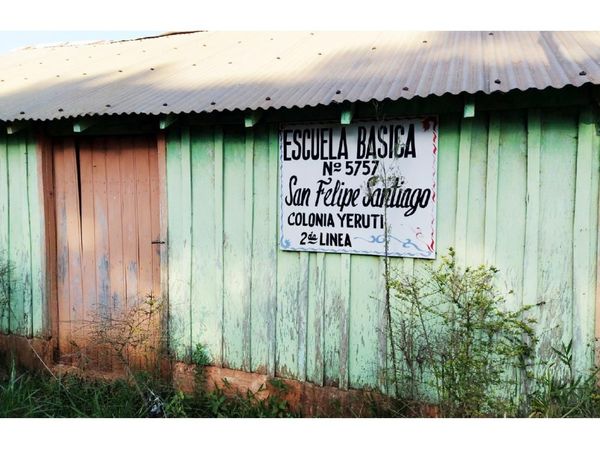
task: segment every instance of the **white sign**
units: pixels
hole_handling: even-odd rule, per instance
[[[280,130],[280,245],[283,250],[385,255],[387,230],[388,255],[421,258],[435,258],[437,118],[425,117],[391,121],[353,123],[347,126],[322,124],[290,126]]]

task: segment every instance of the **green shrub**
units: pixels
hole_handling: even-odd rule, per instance
[[[530,368],[536,336],[533,327],[534,321],[525,317],[526,307],[511,311],[507,308],[504,296],[499,293],[494,284],[497,271],[494,267],[461,268],[457,264],[454,251],[450,249],[449,255],[442,257],[441,264],[430,266],[424,274],[395,276],[389,280],[390,294],[390,332],[394,361],[393,381],[398,395],[412,401],[435,403],[439,408],[440,416],[451,417],[512,416],[518,414],[519,400],[525,380],[531,376]]]
[[[528,399],[530,417],[600,417],[600,393],[597,376],[599,369],[595,368],[585,375],[577,375],[573,369],[572,348],[572,340],[567,344],[561,343],[560,347],[554,348],[552,357],[543,368],[541,375],[536,378],[535,388]]]

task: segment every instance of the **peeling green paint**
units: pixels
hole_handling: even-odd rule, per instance
[[[0,264],[10,264],[11,268],[9,280],[10,290],[10,310],[0,325],[0,332],[29,336],[40,336],[43,332],[43,316],[45,296],[43,271],[44,263],[43,244],[42,201],[39,189],[39,172],[36,145],[35,140],[25,132],[13,135],[0,136]]]
[[[276,125],[260,124],[245,130],[242,123],[221,130],[213,127],[190,127],[190,134],[170,134],[167,145],[170,238],[170,298],[173,323],[188,322],[173,331],[175,341],[189,345],[204,343],[217,361],[227,367],[270,373],[326,385],[381,388],[386,366],[381,258],[372,256],[298,253],[281,251],[277,242],[278,198],[278,146]],[[438,256],[454,245],[462,262],[472,265],[487,263],[500,268],[501,287],[515,292],[508,298],[511,305],[546,303],[534,309],[545,335],[566,341],[575,338],[578,367],[582,369],[592,364],[595,302],[599,144],[589,117],[577,108],[557,110],[482,111],[472,118],[463,118],[459,112],[440,115],[439,131],[437,244]],[[398,270],[414,274],[431,262],[399,258],[391,263]],[[191,245],[191,261],[180,253],[186,245]],[[543,339],[539,351],[546,354],[550,341]],[[224,163],[217,162],[220,144]],[[187,197],[191,185],[191,208]],[[217,214],[223,210],[222,225]],[[183,166],[190,160],[191,170]],[[222,276],[223,292],[218,287]]]
[[[387,390],[385,375],[390,364],[385,333],[383,259],[375,256],[286,252],[279,250],[279,171],[278,124],[272,111],[268,118],[247,129],[243,124],[190,124],[183,120],[170,127],[167,136],[167,181],[169,304],[171,345],[177,356],[186,360],[197,342],[205,345],[216,365],[305,380],[320,385]],[[527,109],[525,100],[512,110],[478,108],[474,117],[464,118],[460,108],[439,109],[437,204],[437,255],[455,246],[460,261],[469,265],[490,264],[500,269],[500,288],[514,293],[507,297],[511,306],[532,305],[542,337],[538,351],[547,357],[550,345],[573,340],[575,365],[580,371],[593,365],[596,321],[598,241],[598,181],[600,146],[592,107],[581,105]],[[43,200],[39,190],[41,172],[34,137],[24,134],[0,135],[0,261],[13,263],[11,301],[14,318],[0,322],[0,332],[31,336],[43,334],[45,321]],[[432,261],[395,258],[391,268],[404,273],[418,273]],[[365,104],[355,110],[358,118],[367,113]]]

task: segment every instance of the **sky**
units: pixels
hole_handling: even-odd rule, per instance
[[[418,1],[386,0],[348,0],[340,1],[304,0],[284,3],[280,0],[229,0],[207,1],[171,0],[167,2],[155,0],[140,2],[121,0],[104,0],[100,2],[83,2],[79,0],[20,0],[16,2],[3,2],[0,18],[0,30],[202,30],[271,30],[275,31],[294,30],[541,30],[598,30],[598,0],[571,0],[567,2],[508,0],[497,1],[481,0],[438,0]],[[11,46],[10,38],[2,46]]]
[[[73,42],[78,41],[101,40],[118,40],[129,39],[160,34],[163,31],[61,31],[34,31],[0,31],[0,55],[12,50],[26,46],[33,45],[57,43],[66,41]]]

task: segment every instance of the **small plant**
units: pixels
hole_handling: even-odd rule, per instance
[[[396,356],[394,377],[397,394],[401,397],[423,403],[435,403],[439,409],[439,415],[447,417],[470,417],[516,415],[524,379],[530,376],[530,367],[536,338],[533,328],[534,321],[525,317],[526,307],[511,311],[507,310],[504,297],[496,290],[494,283],[497,270],[492,267],[462,268],[457,265],[454,250],[450,250],[439,265],[430,267],[424,276],[399,276],[390,278],[392,321],[392,347]]]
[[[596,368],[585,375],[577,375],[573,369],[572,348],[572,340],[567,344],[561,343],[560,347],[553,349],[553,357],[544,365],[542,373],[536,380],[536,388],[529,398],[530,412],[530,417],[598,417],[600,413],[600,389],[597,383],[597,375],[600,369]]]
[[[289,388],[287,384],[282,380],[277,378],[273,378],[269,379],[269,384],[279,392],[284,393],[288,392]]]
[[[7,325],[11,315],[10,300],[10,285],[11,263],[4,261],[6,262],[0,262],[0,331],[7,331],[2,328]],[[0,261],[3,255],[0,251]]]
[[[176,391],[169,399],[165,406],[164,412],[166,417],[179,417],[177,418],[187,417],[185,405],[185,401],[186,399],[185,394],[181,391]]]
[[[211,359],[208,352],[207,348],[203,344],[197,343],[194,350],[192,354],[192,362],[198,367],[202,367],[207,366],[211,364]]]

